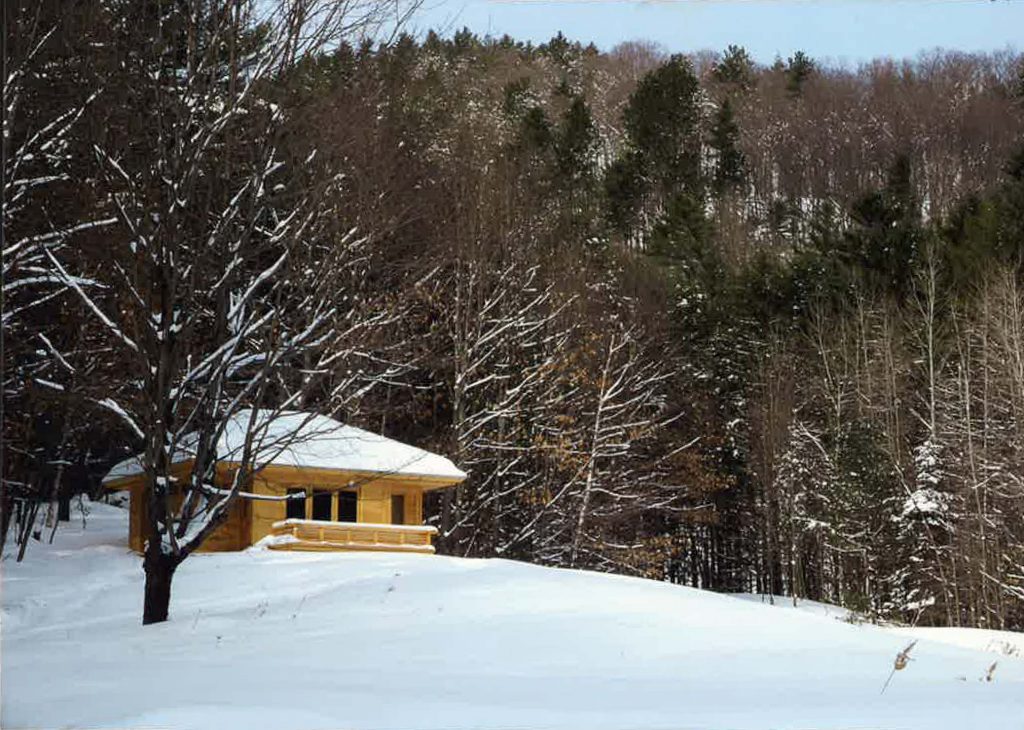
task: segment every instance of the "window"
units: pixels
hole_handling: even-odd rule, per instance
[[[303,498],[293,498],[286,501],[286,518],[305,519],[306,514],[305,510],[306,500]],[[288,496],[295,495],[305,494],[305,489],[287,489]]]
[[[338,522],[357,522],[357,492],[353,491],[340,491],[338,494]]]
[[[313,492],[312,505],[312,513],[311,518],[315,520],[331,521],[332,517],[332,500],[333,496],[332,492],[317,490]]]
[[[392,524],[400,525],[405,524],[405,499],[404,495],[393,495],[391,499],[391,520]]]

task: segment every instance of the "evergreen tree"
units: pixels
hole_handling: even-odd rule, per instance
[[[813,61],[805,54],[801,51],[797,51],[792,57],[788,59],[785,69],[787,80],[787,89],[792,96],[799,96],[802,94],[804,85],[809,78],[815,73],[816,67]]]
[[[651,233],[648,252],[667,263],[683,289],[681,296],[705,299],[720,291],[724,281],[725,267],[714,240],[714,227],[705,214],[703,203],[693,195],[684,192],[674,196]]]
[[[559,30],[553,38],[547,43],[541,45],[538,49],[539,52],[547,55],[561,65],[567,65],[579,52],[579,44],[572,42]]]
[[[714,67],[712,71],[713,78],[719,83],[735,85],[739,89],[743,91],[749,90],[756,84],[755,71],[755,65],[745,48],[740,46],[730,45],[719,62]]]
[[[710,145],[716,152],[716,157],[713,180],[714,189],[720,195],[727,191],[741,187],[746,181],[746,158],[738,148],[739,132],[730,100],[726,98],[717,111],[711,131]]]
[[[445,42],[435,30],[430,29],[425,36],[423,43],[423,49],[433,54],[438,54],[442,53],[445,47]]]
[[[453,35],[451,42],[447,45],[453,58],[468,55],[480,47],[480,42],[477,36],[467,27],[464,27]]]
[[[854,419],[833,429],[831,444],[825,444],[835,456],[837,482],[829,499],[834,511],[831,520],[836,527],[835,545],[844,564],[840,571],[843,576],[841,596],[843,605],[876,616],[885,615],[894,608],[894,595],[899,592],[900,568],[903,564],[899,551],[898,525],[896,519],[904,503],[904,493],[885,453],[877,428],[866,419]]]
[[[554,140],[555,163],[554,168],[554,184],[556,189],[563,191],[561,224],[565,226],[558,235],[562,237],[576,237],[595,231],[595,224],[601,220],[600,211],[595,209],[600,202],[595,193],[596,184],[595,167],[599,138],[589,107],[581,96],[574,96],[559,125]]]
[[[503,104],[502,109],[505,115],[512,119],[520,118],[535,100],[530,90],[530,77],[524,76],[508,82],[503,89]]]
[[[997,192],[996,197],[999,213],[998,234],[998,251],[1002,260],[1018,265],[1024,262],[1024,144],[1012,157],[1006,167],[1007,179]]]
[[[558,174],[563,185],[588,184],[592,174],[598,140],[597,131],[588,105],[582,97],[576,95],[564,116],[558,133],[557,144]]]
[[[543,109],[538,106],[532,106],[526,112],[522,119],[519,132],[519,141],[521,145],[530,150],[535,150],[539,152],[544,152],[551,148],[554,141],[554,136],[551,125]]]
[[[993,198],[971,194],[959,203],[942,226],[939,235],[937,253],[942,263],[941,269],[947,278],[946,288],[958,295],[965,295],[984,277],[994,258],[1005,259],[1001,247],[999,207]]]
[[[615,161],[606,169],[603,182],[604,188],[607,220],[612,229],[628,240],[634,236],[639,226],[639,213],[646,190],[639,159],[635,153],[628,153]]]
[[[853,207],[852,216],[858,227],[846,237],[855,261],[851,262],[862,271],[869,285],[879,290],[891,292],[901,299],[909,293],[915,263],[925,235],[920,219],[920,209],[913,189],[911,164],[908,155],[899,155],[892,166],[885,186],[861,199]]]
[[[637,156],[647,180],[666,198],[684,190],[697,194],[701,188],[700,151],[700,89],[690,61],[684,55],[674,55],[664,64],[643,77],[631,97],[624,112],[624,121],[630,146]]]

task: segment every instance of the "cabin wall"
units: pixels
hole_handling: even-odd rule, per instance
[[[390,522],[390,506],[391,490],[387,485],[373,484],[367,484],[359,487],[358,513],[358,522],[384,524]]]
[[[249,508],[247,500],[238,500],[231,508],[226,519],[203,543],[199,552],[213,552],[241,550],[249,545]],[[129,508],[129,545],[132,550],[140,553],[144,551],[146,539],[147,508],[144,490],[140,488],[131,490]],[[170,505],[173,510],[179,509],[182,501],[181,495],[171,496]]]
[[[406,508],[406,524],[416,525],[420,525],[424,524],[423,509],[423,492],[420,490],[416,490],[407,494]]]
[[[400,495],[405,498],[404,517],[402,524],[411,525],[423,525],[423,492],[421,488],[395,484],[383,484],[379,485],[364,485],[360,491],[360,506],[359,521],[368,523],[393,524],[392,505],[392,497]]]
[[[413,487],[405,487],[397,486],[391,488],[388,503],[388,511],[387,518],[383,521],[388,524],[393,524],[391,508],[392,504],[390,497],[399,495],[403,496],[405,500],[404,513],[404,520],[402,524],[409,525],[423,525],[423,490]]]
[[[253,500],[250,505],[252,514],[250,543],[253,544],[271,534],[273,524],[284,519],[286,515],[286,501],[273,501]],[[286,495],[288,485],[272,483],[261,477],[257,477],[254,481],[253,487],[256,494],[282,497]]]
[[[228,515],[224,523],[213,532],[204,542],[200,549],[201,552],[217,552],[242,550],[250,545],[249,536],[250,532],[249,523],[250,508],[248,500],[240,499],[229,509]]]
[[[130,492],[129,507],[129,546],[133,551],[141,553],[144,549],[145,539],[144,535],[145,527],[145,510],[140,490],[133,490]]]
[[[243,550],[273,533],[273,524],[286,519],[288,503],[284,500],[253,500],[239,499],[231,508],[225,521],[207,539],[200,550],[204,552]],[[419,483],[390,478],[385,478],[362,484],[357,487],[356,522],[379,524],[392,524],[392,497],[400,495],[404,500],[402,525],[423,525],[423,487]],[[248,489],[258,494],[273,497],[286,497],[289,488],[322,489],[333,491],[352,488],[359,482],[355,479],[339,479],[336,474],[330,481],[325,475],[286,471],[282,475],[262,473],[254,478]],[[146,506],[142,501],[143,487],[137,482],[130,487],[128,542],[133,551],[142,552],[145,546]],[[230,471],[217,474],[217,482],[225,486],[230,480]],[[181,500],[180,496],[171,499],[172,510],[180,508]],[[332,519],[337,521],[337,503],[332,504]],[[309,518],[311,503],[306,500],[306,517]],[[307,481],[308,476],[317,477]]]

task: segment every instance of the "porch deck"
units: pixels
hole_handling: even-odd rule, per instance
[[[273,523],[270,535],[275,538],[268,547],[277,550],[328,551],[355,550],[360,551],[385,551],[433,554],[435,550],[431,543],[432,536],[438,533],[434,526],[414,525],[401,525],[323,521],[291,518]]]

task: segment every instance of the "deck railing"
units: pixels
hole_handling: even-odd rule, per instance
[[[292,518],[273,523],[270,535],[275,538],[270,544],[271,549],[292,550],[367,550],[430,553],[435,552],[430,540],[437,532],[436,527],[419,525],[395,525],[368,523],[336,522]]]

